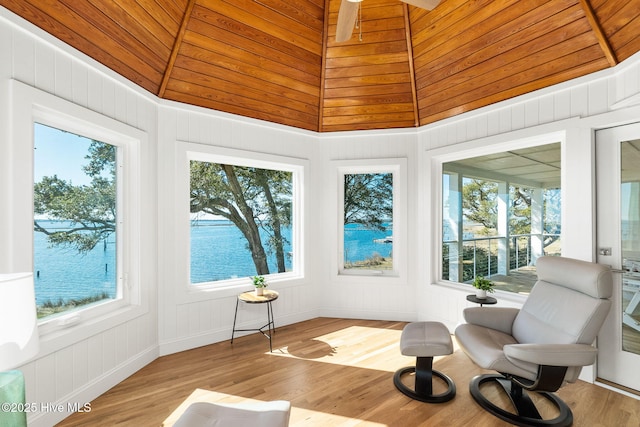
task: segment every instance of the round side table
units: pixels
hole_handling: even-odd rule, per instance
[[[480,304],[481,307],[486,304],[487,305],[492,305],[497,303],[497,299],[496,298],[487,296],[486,298],[478,298],[476,295],[472,294],[466,296],[467,301],[469,301],[475,303]]]
[[[237,298],[232,332],[231,343],[233,343],[235,332],[253,331],[257,331],[263,334],[269,341],[270,350],[272,353],[272,336],[275,331],[275,326],[273,314],[272,301],[276,300],[279,296],[278,292],[270,290],[264,290],[264,295],[256,295],[254,291],[249,291],[239,294]],[[235,329],[238,307],[240,301],[249,304],[260,304],[267,303],[267,323],[263,326],[259,328],[247,329]],[[268,332],[263,329],[267,328]]]

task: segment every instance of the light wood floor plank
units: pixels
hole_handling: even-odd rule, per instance
[[[268,342],[261,335],[255,334],[235,339],[233,345],[227,341],[159,358],[93,401],[91,413],[76,413],[65,420],[58,426],[134,426],[138,427],[170,425],[177,416],[174,411],[190,397],[204,395],[213,400],[236,401],[244,399],[267,400],[288,399],[292,404],[291,427],[366,426],[464,426],[491,427],[508,425],[479,409],[468,393],[468,383],[473,376],[482,373],[460,350],[434,361],[434,367],[452,377],[457,386],[457,395],[452,401],[442,404],[428,404],[411,400],[395,389],[392,379],[395,370],[413,364],[415,359],[400,355],[399,338],[405,323],[399,322],[319,318],[278,329],[274,337],[272,355],[268,351]],[[558,393],[570,406],[574,413],[574,426],[640,426],[640,402],[636,400],[597,386],[579,381],[565,387]]]

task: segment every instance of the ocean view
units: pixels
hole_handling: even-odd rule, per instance
[[[116,291],[116,259],[114,239],[98,245],[91,251],[85,254],[79,254],[74,249],[49,247],[44,233],[34,233],[35,275],[36,302],[40,305],[47,301],[57,302],[60,298],[64,300],[84,298],[104,292],[114,298]],[[254,276],[256,272],[247,243],[240,231],[227,220],[200,220],[192,222],[191,231],[191,283],[197,283],[241,277]],[[346,261],[353,262],[366,259],[377,253],[384,257],[390,257],[393,244],[375,242],[389,237],[390,231],[367,230],[356,224],[349,224],[345,229],[345,245]],[[39,221],[47,228],[65,229],[65,223],[61,221]],[[291,251],[291,228],[285,228],[282,233],[289,242],[284,249],[288,255]],[[274,255],[268,254],[270,271],[276,273],[277,269]],[[293,268],[293,260],[287,255],[286,260],[287,271]],[[263,232],[263,238],[267,239],[267,234]]]
[[[105,292],[111,297],[115,297],[116,289],[116,263],[115,244],[113,238],[105,244],[99,244],[91,251],[85,254],[80,254],[74,249],[69,248],[49,247],[45,234],[37,231],[34,235],[34,272],[36,303],[40,305],[48,301],[57,302],[61,299],[65,301],[72,299],[79,299]],[[40,224],[49,229],[63,230],[68,226],[66,222],[60,221],[49,221],[39,220]]]
[[[366,260],[376,254],[386,258],[392,258],[392,228],[390,223],[383,223],[387,230],[373,230],[367,229],[358,224],[349,224],[344,227],[344,249],[345,257],[344,261],[353,263],[359,261]]]
[[[191,232],[191,283],[197,283],[241,277],[254,276],[256,273],[246,241],[238,228],[229,221],[223,220],[201,220],[192,223]],[[367,230],[356,224],[350,224],[345,227],[345,246],[346,260],[352,262],[367,259],[376,253],[388,258],[391,254],[392,248],[391,243],[378,243],[374,240],[383,239],[389,236],[390,231]],[[282,232],[288,243],[285,247],[285,253],[289,254],[291,250],[291,228],[285,228]],[[277,272],[275,255],[267,253],[270,272]],[[291,256],[286,256],[286,267],[289,271],[293,266]],[[263,243],[268,239],[267,232],[262,232]]]
[[[240,230],[227,220],[198,220],[191,223],[191,283],[199,283],[257,275],[247,243]],[[284,228],[282,232],[287,242],[284,249],[286,255],[291,252],[291,228]],[[278,272],[275,257],[272,253],[267,253],[269,269],[271,273]],[[291,269],[293,261],[289,255],[285,257],[287,271]],[[261,237],[267,251],[266,242],[269,238],[264,229],[261,233]]]

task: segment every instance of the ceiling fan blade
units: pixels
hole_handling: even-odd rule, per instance
[[[343,42],[350,39],[353,31],[357,16],[359,5],[359,3],[353,2],[346,0],[342,0],[339,11],[337,25],[335,41],[338,42]]]
[[[440,0],[401,0],[401,1],[426,10],[431,10],[435,8],[442,1]]]

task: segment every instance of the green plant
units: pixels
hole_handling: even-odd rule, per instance
[[[257,288],[265,288],[268,286],[266,282],[266,280],[264,276],[254,276],[252,277],[253,285]]]
[[[57,313],[63,312],[77,307],[112,298],[107,292],[102,292],[83,298],[64,300],[60,298],[56,301],[48,300],[37,306],[37,317],[38,319]]]
[[[473,284],[474,288],[492,293],[494,292],[494,283],[488,279],[487,279],[482,276],[476,276],[474,279]]]

